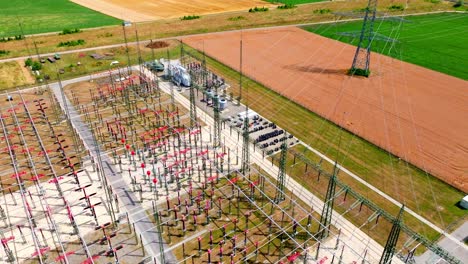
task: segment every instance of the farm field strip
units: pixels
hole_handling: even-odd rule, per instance
[[[155,20],[159,19],[178,18],[188,15],[204,15],[209,14],[243,10],[247,10],[252,7],[265,5],[268,6],[272,4],[259,0],[225,0],[221,1],[217,0],[169,0],[147,1],[133,1],[131,2],[123,0],[72,0],[76,3],[98,11],[114,17],[133,22],[142,22]]]
[[[265,1],[277,4],[284,4],[295,5],[304,4],[315,3],[324,1],[326,0],[265,0]]]
[[[10,1],[2,1],[2,7],[0,11],[0,38],[5,37],[13,37],[17,35],[25,35],[41,33],[54,32],[62,31],[63,29],[90,28],[120,24],[121,20],[114,18],[84,7],[67,0],[12,0]],[[21,22],[21,28],[19,25]]]

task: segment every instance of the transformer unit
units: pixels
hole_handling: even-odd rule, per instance
[[[186,87],[190,87],[191,85],[191,78],[189,74],[185,68],[179,64],[172,65],[171,63],[170,68],[170,69],[169,69],[172,76],[172,80],[175,84],[179,86],[181,85]]]

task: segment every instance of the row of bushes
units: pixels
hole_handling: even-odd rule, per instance
[[[396,4],[389,6],[387,9],[391,11],[401,11],[405,10],[405,9],[404,5],[400,4]],[[354,10],[354,12],[365,12],[369,9],[366,7],[362,8],[359,8]],[[428,0],[431,1],[441,1],[439,0]]]
[[[452,6],[455,8],[460,7],[464,5],[464,0],[459,0]]]
[[[58,47],[70,47],[74,46],[83,45],[85,44],[85,40],[81,39],[76,40],[68,41],[64,42],[60,42],[58,45]]]
[[[11,52],[7,50],[0,50],[0,56],[7,55]]]
[[[400,4],[394,4],[396,5],[392,5],[388,7],[388,10],[393,11],[402,11],[406,8],[402,5]]]
[[[26,58],[25,65],[27,67],[32,67],[30,68],[34,71],[42,69],[42,64],[38,61],[34,61],[30,58],[28,58],[27,60]]]
[[[79,33],[83,31],[77,28],[74,29],[62,29],[64,30],[60,33],[58,34],[61,35],[65,35]]]
[[[265,12],[269,10],[267,7],[253,7],[255,8],[251,8],[250,7],[249,12],[253,13],[258,12]]]
[[[23,35],[15,35],[17,36],[10,37],[6,37],[0,38],[0,42],[5,42],[17,40],[21,40],[25,38],[25,36]]]
[[[293,4],[286,4],[284,5],[278,6],[277,9],[292,9],[298,7]]]
[[[327,8],[325,9],[317,9],[312,12],[315,14],[327,14],[332,12],[332,10]]]
[[[198,19],[201,17],[197,15],[190,15],[188,16],[184,16],[181,18],[179,19],[182,20],[191,20]]]

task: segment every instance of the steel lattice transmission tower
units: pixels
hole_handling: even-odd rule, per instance
[[[250,141],[249,136],[249,128],[250,124],[248,116],[249,112],[248,101],[246,101],[245,108],[245,115],[242,134],[243,138],[242,159],[242,165],[241,170],[245,177],[248,173],[250,180],[250,162],[249,141]],[[240,69],[239,74],[240,72],[239,79],[239,98],[238,102],[240,105],[240,101],[242,96],[242,88],[243,84],[242,79],[243,73],[242,68],[243,70],[242,57],[243,57],[242,50],[243,46],[242,45],[242,33],[241,31],[240,52]]]
[[[377,0],[369,0],[368,3],[363,20],[363,24],[360,35],[359,41],[353,61],[349,74],[354,75],[358,75],[368,77],[370,72],[369,70],[370,58],[371,47],[373,39],[374,33],[374,23],[376,16]]]
[[[192,80],[191,84],[189,88],[190,110],[190,126],[193,127],[197,124],[196,102],[195,99],[195,83],[193,80],[193,75],[191,71],[190,73],[190,77],[191,75]],[[182,40],[180,40],[181,50],[180,49],[181,55],[181,63],[183,67],[186,67],[185,63],[186,61],[185,56],[187,56],[187,55],[184,48],[184,44]]]
[[[404,211],[404,205],[403,205],[397,217],[393,222],[393,225],[385,246],[383,253],[379,262],[379,264],[384,264],[391,263],[392,261],[393,256],[395,252],[396,246],[400,232],[401,229],[402,215]]]
[[[329,230],[332,218],[333,209],[336,190],[337,175],[339,171],[336,160],[335,162],[333,173],[330,178],[325,199],[320,221],[318,238],[322,240],[329,236]]]
[[[195,89],[193,84],[191,84],[189,92],[190,92],[190,126],[193,127],[196,125],[197,121],[196,105],[195,98],[195,93],[194,89]]]
[[[279,164],[279,171],[277,179],[277,187],[276,191],[275,202],[278,203],[284,200],[285,198],[284,190],[285,188],[285,180],[286,168],[287,148],[287,134],[285,131],[284,135],[283,140],[281,147],[280,159]]]
[[[244,119],[243,131],[242,132],[243,138],[242,159],[242,166],[241,170],[245,177],[250,171],[250,163],[249,142],[249,120],[248,115],[249,109],[247,105],[246,107],[246,115]]]
[[[219,104],[219,97],[217,93],[213,96],[212,100],[214,113],[214,137],[213,146],[217,147],[221,145],[221,122]]]

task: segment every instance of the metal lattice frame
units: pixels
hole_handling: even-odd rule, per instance
[[[277,179],[277,188],[275,200],[278,203],[284,200],[285,199],[284,195],[285,187],[286,165],[287,151],[287,145],[288,147],[287,140],[287,134],[285,131],[284,135],[283,140],[281,147],[280,159],[279,164],[279,171]]]
[[[196,125],[197,121],[196,105],[195,92],[195,86],[198,86],[193,79],[198,79],[197,76],[193,76],[192,72],[189,72],[192,79],[192,82],[189,88],[190,110],[189,108],[190,114],[190,126],[193,127]],[[181,41],[181,63],[185,68],[185,65],[186,61],[185,56],[187,56],[186,52],[184,48],[184,44],[182,40]],[[203,72],[203,76],[205,75]],[[205,67],[204,64],[203,67]]]
[[[334,203],[335,198],[336,186],[336,182],[338,171],[337,166],[337,162],[335,162],[334,170],[332,176],[330,177],[326,195],[320,221],[321,225],[319,227],[319,238],[322,240],[328,237],[331,223]]]
[[[195,98],[195,89],[193,85],[194,84],[192,84],[189,89],[190,97],[190,123],[191,127],[194,127],[196,125],[197,121],[196,105]]]
[[[370,55],[371,51],[371,46],[373,39],[373,30],[375,18],[376,16],[377,0],[369,0],[363,20],[363,25],[362,27],[359,41],[350,71],[351,74],[355,74],[359,75],[368,76],[369,74]]]
[[[249,119],[247,114],[245,115],[242,134],[243,138],[242,157],[241,163],[242,161],[241,171],[242,171],[244,175],[249,175],[250,169],[250,160],[249,139]],[[247,112],[248,114],[249,109],[250,108],[246,107],[246,114]]]
[[[404,207],[403,205],[397,217],[393,222],[393,225],[391,231],[389,235],[381,258],[379,262],[379,264],[384,264],[391,263],[394,253],[395,255],[396,246],[399,236],[401,228],[402,216],[404,212]]]
[[[215,94],[212,99],[214,115],[214,128],[213,126],[214,132],[214,137],[213,146],[215,147],[219,147],[221,144],[221,121],[219,105],[219,98],[218,94]]]
[[[131,64],[129,53],[129,50],[127,38],[125,26],[126,25],[122,24],[123,36],[124,34],[125,47],[127,59],[127,74],[130,74],[131,72],[130,66]]]

